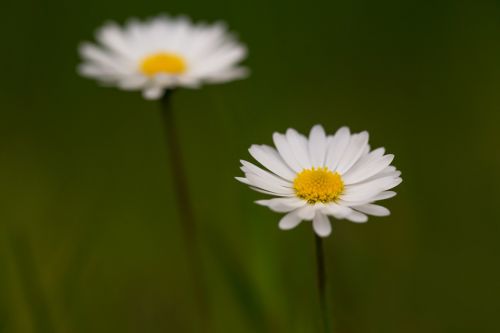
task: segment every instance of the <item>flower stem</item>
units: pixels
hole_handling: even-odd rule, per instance
[[[328,309],[326,289],[326,272],[324,258],[323,239],[315,234],[316,261],[317,271],[317,284],[319,296],[320,308],[323,332],[327,333],[331,332],[331,327],[328,313]]]
[[[192,207],[188,190],[188,184],[185,172],[179,140],[171,103],[171,97],[174,90],[166,90],[161,100],[161,109],[169,155],[174,188],[175,190],[178,207],[179,215],[187,256],[190,272],[193,278],[195,298],[197,302],[202,331],[208,331],[208,309],[203,286],[202,261],[199,250],[194,213]]]

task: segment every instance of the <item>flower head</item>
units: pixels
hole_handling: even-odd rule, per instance
[[[313,228],[317,235],[325,237],[331,233],[331,226],[329,216],[339,219],[344,219],[360,223],[367,222],[368,215],[385,216],[390,214],[389,209],[372,203],[393,197],[396,193],[389,190],[401,183],[401,172],[391,165],[394,155],[385,153],[385,148],[370,150],[367,131],[351,135],[349,128],[343,126],[333,135],[326,135],[322,125],[317,125],[312,128],[308,139],[293,129],[287,129],[286,134],[274,133],[273,140],[276,148],[265,145],[251,145],[249,152],[267,171],[249,162],[242,160],[242,167],[245,177],[236,177],[240,181],[248,185],[255,190],[278,198],[256,201],[261,205],[268,206],[272,211],[287,213],[278,224],[281,229],[293,229],[303,220],[312,220]]]
[[[96,36],[100,45],[85,42],[80,47],[80,52],[83,62],[78,68],[81,75],[95,79],[104,84],[118,87],[125,90],[142,90],[144,97],[148,99],[159,99],[164,90],[177,87],[197,88],[204,83],[221,83],[245,77],[248,71],[237,64],[246,57],[246,47],[238,42],[228,31],[224,23],[206,24],[195,24],[185,17],[170,18],[164,15],[141,22],[132,19],[123,28],[114,23],[106,24],[98,30]]]

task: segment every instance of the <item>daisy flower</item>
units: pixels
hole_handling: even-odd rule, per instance
[[[83,42],[79,50],[83,62],[78,69],[81,75],[95,79],[108,86],[114,86],[126,90],[142,90],[145,99],[159,99],[165,90],[177,87],[197,88],[206,83],[221,83],[245,77],[247,73],[246,69],[237,65],[246,57],[246,47],[236,40],[223,23],[208,24],[200,23],[195,24],[185,17],[176,17],[160,16],[141,22],[132,19],[122,27],[112,22],[106,24],[98,30],[96,36],[99,45]]]
[[[285,134],[273,133],[273,140],[276,148],[265,145],[251,145],[249,152],[266,170],[242,159],[241,170],[245,173],[245,177],[236,177],[240,181],[248,185],[254,190],[277,197],[266,200],[260,200],[256,202],[274,211],[287,214],[279,221],[279,227],[284,230],[295,228],[302,220],[312,220],[313,229],[319,237],[327,237],[331,232],[330,216],[339,219],[345,219],[362,224],[368,220],[368,215],[379,216],[386,216],[390,214],[388,209],[372,202],[390,198],[396,195],[391,189],[401,183],[401,172],[391,165],[394,155],[385,153],[385,148],[371,150],[368,142],[369,136],[367,132],[351,134],[349,128],[343,126],[333,135],[326,135],[322,125],[316,125],[311,130],[308,138],[293,129],[288,129]]]

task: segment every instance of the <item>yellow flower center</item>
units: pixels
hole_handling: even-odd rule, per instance
[[[294,181],[294,188],[297,196],[308,201],[308,203],[313,204],[319,202],[327,203],[336,200],[342,192],[344,188],[344,184],[340,176],[337,172],[332,172],[325,167],[321,168],[313,168],[311,169],[305,169],[298,174]]]
[[[147,76],[153,76],[160,73],[170,74],[172,75],[181,74],[185,72],[187,67],[186,63],[183,57],[173,53],[160,52],[149,56],[145,57],[142,61],[140,68],[143,74]]]

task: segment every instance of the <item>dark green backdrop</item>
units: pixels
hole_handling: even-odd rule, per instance
[[[333,315],[338,333],[460,333],[500,331],[498,316],[500,301],[500,227],[499,220],[500,152],[500,5],[492,1],[376,1],[362,0],[332,1],[135,1],[6,1],[2,11],[2,55],[0,143],[0,333],[32,333],[189,332],[199,330],[193,289],[183,245],[157,103],[143,100],[139,94],[104,88],[76,74],[78,42],[92,39],[94,30],[108,18],[122,22],[129,16],[145,17],[163,12],[188,14],[197,20],[226,20],[251,50],[246,64],[253,70],[250,79],[176,94],[174,104],[198,225],[213,332],[316,332],[319,326],[312,231],[307,223],[288,233],[277,230],[278,215],[252,202],[263,196],[236,182],[240,158],[250,159],[247,149],[252,143],[271,143],[272,132],[293,126],[304,133],[319,122],[331,133],[342,125],[370,132],[372,146],[383,146],[396,155],[395,165],[403,171],[404,182],[397,188],[398,196],[386,203],[393,213],[388,218],[372,218],[365,226],[338,220],[325,244]]]

